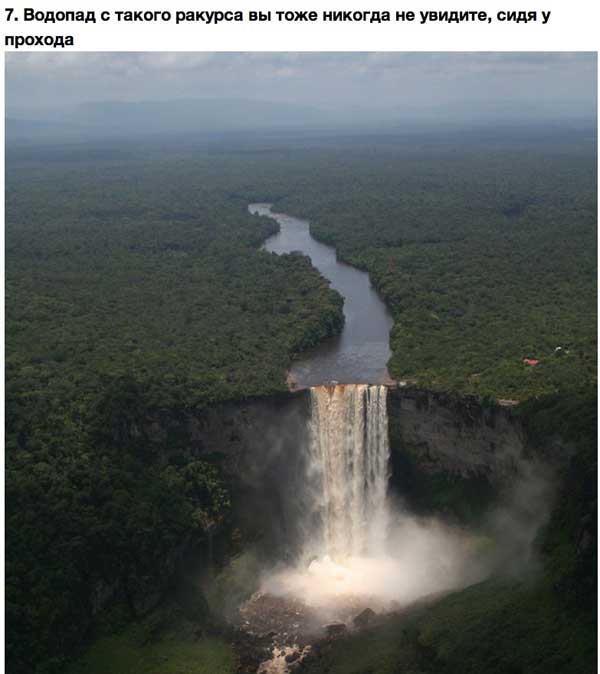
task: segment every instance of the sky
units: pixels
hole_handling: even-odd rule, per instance
[[[329,112],[352,110],[366,117],[380,118],[392,114],[407,117],[435,118],[441,114],[467,119],[477,116],[538,116],[542,118],[596,118],[597,58],[596,53],[482,52],[456,53],[395,52],[377,53],[201,53],[15,53],[6,53],[6,110],[9,117],[42,118],[49,112],[84,103],[104,101],[120,102],[165,101],[198,98],[260,100],[307,106]]]

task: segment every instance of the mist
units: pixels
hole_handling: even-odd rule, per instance
[[[532,580],[539,570],[535,541],[540,528],[548,521],[556,485],[552,471],[545,465],[523,457],[517,458],[513,474],[487,512],[481,514],[477,526],[453,523],[440,516],[421,517],[411,512],[398,494],[388,493],[389,455],[385,385],[337,385],[310,388],[312,414],[307,420],[308,432],[304,439],[304,463],[295,465],[300,472],[292,488],[283,493],[282,499],[294,505],[283,509],[294,518],[288,530],[296,534],[295,554],[264,565],[256,592],[241,611],[251,616],[250,624],[260,623],[265,631],[285,625],[290,630],[320,633],[325,625],[339,622],[350,626],[357,615],[368,608],[380,615],[407,608],[416,602],[432,600],[495,576]],[[272,622],[263,625],[267,615]]]
[[[326,554],[309,560],[303,558],[292,564],[277,564],[263,572],[259,592],[285,598],[293,598],[306,604],[316,625],[339,621],[349,623],[361,611],[368,607],[378,613],[386,613],[405,608],[421,600],[431,600],[482,581],[493,575],[515,579],[533,579],[539,570],[539,562],[535,547],[536,536],[548,519],[552,504],[555,484],[550,471],[545,466],[522,461],[517,469],[512,486],[504,492],[498,504],[483,517],[483,525],[474,530],[450,524],[437,517],[419,517],[400,507],[389,505],[385,545],[364,554],[335,559]]]
[[[56,138],[83,140],[102,137],[184,133],[204,134],[272,129],[313,129],[336,130],[457,125],[561,121],[595,121],[597,56],[591,53],[452,53],[138,53],[6,54],[6,97],[7,141]]]
[[[282,596],[290,594],[298,597],[314,608],[322,610],[329,619],[346,620],[347,616],[337,612],[350,598],[355,606],[354,610],[368,606],[376,611],[387,611],[407,605],[420,598],[459,588],[485,578],[489,571],[489,560],[485,559],[488,540],[447,525],[435,518],[422,520],[406,512],[395,516],[388,532],[389,539],[385,550],[335,560],[327,555],[313,560],[308,565],[300,564],[287,568],[277,567],[264,575],[262,586],[263,591]]]

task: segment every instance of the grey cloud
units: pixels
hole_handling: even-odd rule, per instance
[[[165,53],[6,53],[6,114],[43,115],[45,110],[95,101],[164,101],[197,98],[230,98],[279,102],[306,105],[335,112],[353,108],[375,118],[384,110],[416,115],[445,108],[457,114],[471,116],[510,104],[515,115],[524,104],[531,113],[549,117],[556,116],[595,117],[597,56],[593,53],[477,53],[402,53]]]

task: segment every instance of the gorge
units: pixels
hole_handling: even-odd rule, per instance
[[[564,138],[506,145],[466,133],[449,139],[354,138],[313,142],[255,138],[249,147],[174,148],[161,139],[151,153],[136,149],[125,163],[119,147],[100,144],[11,154],[7,200],[6,667],[15,674],[256,674],[259,666],[312,674],[503,674],[507,672],[589,674],[595,661],[596,519],[595,274],[595,198],[592,144],[566,147]],[[524,357],[540,359],[535,368],[521,362]]]
[[[388,316],[363,272],[360,282],[349,286],[377,299],[376,319],[371,321],[370,304],[344,297],[345,327],[341,335],[292,364],[290,391],[215,403],[195,409],[174,406],[156,411],[137,404],[134,416],[120,417],[116,426],[108,430],[113,442],[140,447],[164,466],[200,462],[218,466],[231,497],[231,512],[221,519],[208,519],[163,561],[159,582],[137,579],[94,580],[93,613],[99,615],[120,597],[126,596],[139,620],[150,620],[174,596],[188,595],[202,607],[199,628],[235,644],[239,674],[282,673],[300,668],[321,673],[320,651],[340,638],[362,635],[361,620],[378,633],[398,616],[480,582],[500,571],[516,577],[535,567],[534,540],[539,528],[548,521],[553,496],[551,472],[540,466],[540,447],[531,447],[519,412],[475,397],[437,392],[391,382],[386,368]],[[566,465],[572,449],[558,438],[553,438],[553,462]],[[279,215],[293,236],[296,223],[310,237],[307,223]],[[370,332],[372,349],[359,347],[363,327]],[[326,256],[335,263],[335,253],[329,248]]]
[[[268,251],[282,253],[300,250],[326,275],[332,275],[344,293],[345,326],[341,335],[303,357],[291,367],[291,387],[305,389],[280,400],[285,410],[257,432],[271,444],[259,483],[273,493],[264,501],[250,489],[244,504],[270,531],[273,558],[262,572],[255,592],[234,613],[233,621],[251,633],[272,633],[273,653],[259,666],[260,673],[287,672],[290,660],[297,667],[309,651],[308,645],[332,630],[346,630],[361,613],[383,616],[426,596],[434,596],[480,581],[491,573],[499,555],[490,551],[486,536],[436,517],[436,507],[418,517],[410,509],[428,502],[428,483],[439,478],[476,486],[482,511],[489,507],[498,486],[522,473],[524,440],[521,426],[508,409],[484,406],[475,399],[459,399],[394,384],[387,374],[389,315],[370,285],[367,275],[335,261],[335,251],[313,240],[306,222],[281,214],[274,214],[268,204],[252,204],[250,212],[275,217],[282,229],[264,244]],[[542,496],[531,514],[533,534],[545,519],[548,491],[541,487]],[[249,473],[255,474],[255,456],[247,457]]]

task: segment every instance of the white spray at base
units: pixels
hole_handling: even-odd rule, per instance
[[[277,595],[294,595],[310,605],[324,609],[330,619],[343,617],[336,609],[366,606],[382,609],[391,602],[405,604],[425,595],[464,585],[467,574],[471,583],[482,578],[482,570],[474,569],[471,561],[478,543],[466,533],[454,530],[434,520],[419,520],[404,512],[394,512],[390,506],[387,490],[390,473],[390,457],[387,410],[387,387],[378,385],[331,385],[311,388],[308,459],[301,492],[296,495],[306,506],[305,520],[298,529],[303,551],[296,565],[274,570],[264,579],[262,591]]]
[[[478,534],[445,524],[437,518],[418,518],[392,502],[387,493],[390,468],[386,387],[367,385],[339,385],[312,387],[305,467],[301,469],[296,490],[290,490],[301,512],[295,532],[302,546],[296,564],[278,567],[263,575],[261,587],[242,608],[245,624],[268,634],[272,629],[278,641],[271,658],[261,664],[258,674],[285,674],[298,664],[311,647],[306,644],[342,622],[351,629],[367,607],[380,614],[399,609],[421,599],[433,601],[442,593],[465,587],[497,572],[516,577],[535,570],[531,554],[537,530],[548,518],[552,479],[541,465],[523,460],[502,500],[486,514],[487,526]],[[298,658],[289,666],[289,657]]]

